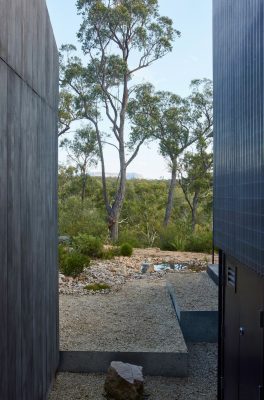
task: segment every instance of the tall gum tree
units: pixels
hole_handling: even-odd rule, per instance
[[[191,94],[188,98],[183,98],[171,92],[155,92],[154,88],[151,84],[139,85],[135,91],[136,95],[135,99],[130,102],[128,110],[132,123],[132,136],[138,137],[139,135],[144,136],[158,140],[160,153],[168,162],[171,174],[169,185],[164,221],[165,227],[169,224],[174,204],[174,197],[177,180],[177,174],[179,157],[191,146],[200,139],[212,136],[213,128],[212,82],[207,78],[200,80],[193,80],[191,83]]]
[[[181,34],[174,29],[172,20],[159,14],[158,0],[122,0],[118,1],[88,0],[78,0],[77,9],[83,20],[78,35],[84,55],[88,61],[86,65],[76,57],[69,57],[68,52],[62,70],[61,79],[62,87],[75,95],[75,106],[79,113],[79,119],[87,119],[93,123],[97,136],[102,172],[103,195],[108,218],[108,222],[111,239],[115,242],[118,238],[118,223],[125,196],[127,168],[136,157],[141,146],[147,138],[141,134],[138,137],[131,135],[127,115],[127,109],[130,101],[134,95],[134,79],[137,72],[148,67],[171,51],[174,39]],[[110,200],[107,190],[106,179],[106,171],[104,155],[104,144],[112,145],[118,151],[119,163],[119,177],[116,192],[113,200]],[[108,127],[107,135],[104,134],[106,124]],[[68,47],[64,45],[64,50],[68,51]]]

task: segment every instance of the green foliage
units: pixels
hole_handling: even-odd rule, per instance
[[[169,181],[163,180],[145,180],[128,180],[127,185],[126,197],[121,216],[122,223],[118,225],[120,229],[118,244],[128,243],[134,248],[157,246],[165,250],[185,250],[187,239],[192,233],[192,224],[189,207],[185,199],[182,189],[178,186],[175,192],[175,204],[172,211],[171,223],[167,229],[163,228],[163,221],[166,202],[166,193]],[[108,235],[107,222],[102,199],[100,178],[88,176],[87,195],[83,205],[80,198],[80,192],[81,184],[79,176],[75,174],[74,169],[60,168],[59,173],[59,234],[74,237],[83,234],[100,239],[102,243],[108,244]],[[197,214],[198,232],[204,233],[211,222],[211,204],[212,190],[210,185],[208,189],[208,196],[201,198]],[[118,247],[107,248],[102,251],[101,257],[107,260],[119,255]],[[115,179],[108,177],[107,182],[108,190],[111,195],[114,193]]]
[[[167,227],[162,229],[160,232],[160,239],[159,246],[161,250],[174,251],[184,251],[186,247],[186,242],[187,238],[190,234],[190,231],[185,227],[182,225],[174,225],[172,224]]]
[[[102,257],[103,249],[103,244],[100,238],[97,238],[93,236],[86,234],[79,234],[73,238],[73,243],[77,251],[87,256],[91,257],[100,258]]]
[[[116,246],[109,248],[103,250],[101,257],[101,258],[106,260],[110,260],[118,256],[120,256],[120,248]]]
[[[132,137],[145,137],[158,140],[160,154],[168,161],[171,172],[171,184],[167,199],[166,216],[164,221],[166,226],[171,217],[171,210],[173,203],[173,194],[175,190],[176,182],[176,175],[179,159],[189,147],[198,141],[207,139],[212,135],[213,117],[213,109],[212,82],[207,79],[192,81],[191,86],[192,93],[186,98],[182,98],[174,93],[161,91],[156,92],[153,86],[149,84],[138,85],[135,90],[135,97],[128,103],[128,112],[132,128]]]
[[[212,232],[208,229],[202,228],[198,228],[193,234],[190,227],[186,229],[184,226],[175,226],[171,225],[163,229],[160,233],[160,250],[177,251],[185,251],[206,253],[210,253],[212,250]]]
[[[112,288],[107,284],[105,283],[92,283],[94,284],[89,284],[84,287],[85,290],[92,291],[97,291],[108,290]]]
[[[60,194],[62,188],[59,189],[59,231],[60,235],[67,235],[71,237],[77,236],[80,233],[85,233],[92,236],[97,237],[104,241],[105,241],[108,235],[108,231],[104,212],[101,199],[99,199],[100,193],[95,188],[92,199],[90,192],[88,198],[82,203],[79,193],[80,186],[78,177],[74,176],[71,178],[66,178],[67,188],[65,183],[65,189],[68,193]],[[97,181],[92,181],[91,186],[89,183],[90,189],[96,186]],[[59,177],[59,185],[60,183],[60,175]],[[76,195],[73,195],[74,191]]]
[[[143,240],[142,233],[139,232],[136,228],[132,229],[130,229],[127,227],[122,227],[120,231],[119,236],[118,244],[120,245],[124,243],[128,243],[129,244],[134,248],[143,248],[148,246],[146,242],[146,241]]]
[[[69,276],[75,277],[82,273],[85,267],[88,267],[90,262],[89,258],[84,255],[79,253],[76,251],[68,251],[60,246],[59,247],[59,264],[60,270],[64,275]]]
[[[194,233],[199,212],[199,207],[202,202],[204,211],[209,210],[209,215],[212,208],[212,198],[213,176],[213,158],[212,153],[208,151],[208,139],[200,138],[196,145],[197,152],[193,153],[187,151],[179,164],[179,184],[183,192],[186,202],[189,206],[192,220],[192,230]]]
[[[127,196],[123,207],[122,218],[125,222],[120,226],[120,232],[119,243],[121,244],[126,242],[130,244],[134,247],[151,247],[156,244],[164,213],[164,209],[166,202],[166,196],[167,182],[163,180],[160,181],[156,180],[149,181],[143,180],[132,180],[127,183]]]
[[[133,253],[133,247],[129,244],[127,243],[125,243],[120,246],[120,254],[123,256],[130,257]]]
[[[187,251],[193,252],[210,253],[212,252],[212,232],[208,230],[197,230],[197,231],[189,236],[186,242],[185,249]]]

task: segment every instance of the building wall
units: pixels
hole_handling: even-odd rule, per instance
[[[258,273],[264,275],[264,141],[264,61],[263,57],[264,19],[264,4],[262,0],[214,0],[214,96],[215,172],[214,213],[214,229],[215,245],[222,250]]]
[[[58,79],[58,55],[46,6],[45,0],[0,0],[0,192],[0,372],[0,400],[40,400],[45,399],[56,370],[59,356],[58,335],[57,245],[57,125]]]

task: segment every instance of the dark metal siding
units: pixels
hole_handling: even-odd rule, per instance
[[[264,114],[264,89],[263,85],[264,63],[263,53],[264,41],[264,5],[263,0],[214,0],[214,102],[215,114],[214,118],[215,130],[215,181],[214,204],[214,235],[215,245],[247,266],[264,276],[264,176],[263,172],[264,150],[263,144],[264,132],[263,118]]]
[[[44,0],[0,0],[0,192],[0,400],[45,400],[57,367],[59,356],[58,333],[57,239],[57,113],[58,91],[58,54],[48,14]]]

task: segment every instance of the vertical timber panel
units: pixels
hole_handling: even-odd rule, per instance
[[[57,259],[57,158],[58,54],[45,2],[44,0],[0,0],[0,117],[1,121],[0,138],[0,260],[0,321],[0,400],[45,400],[55,375],[59,360],[58,325],[58,282]]]
[[[7,322],[7,289],[8,291],[7,280],[7,84],[8,70],[6,64],[0,60],[0,109],[1,130],[0,139],[0,206],[0,261],[1,265],[0,269],[1,273],[0,286],[0,319],[1,323],[0,328],[0,360],[1,364],[0,383],[0,399],[7,399],[7,381],[8,377],[7,360],[7,339],[8,335]]]
[[[21,272],[22,268],[21,261],[21,238],[22,234],[21,227],[21,182],[20,178],[21,166],[21,124],[20,120],[21,112],[21,89],[22,83],[18,76],[9,69],[8,74],[8,158],[7,177],[8,187],[7,240],[8,284],[8,315],[7,319],[8,339],[8,379],[12,382],[8,382],[8,400],[16,400],[21,398],[21,372],[23,367],[21,361],[21,342],[22,326],[21,303]]]
[[[32,219],[32,196],[31,189],[33,186],[32,176],[34,169],[33,159],[34,149],[34,135],[31,133],[34,132],[32,120],[34,114],[32,112],[32,98],[30,88],[23,82],[22,87],[21,120],[21,225],[22,229],[21,244],[21,261],[23,267],[21,271],[21,284],[22,288],[33,287],[33,275],[32,252],[31,248],[32,244],[32,230],[34,222]],[[22,321],[23,325],[22,330],[22,390],[21,400],[26,400],[30,398],[34,398],[33,393],[33,385],[28,381],[28,376],[33,376],[33,298],[31,290],[22,290],[21,296],[22,314]]]

